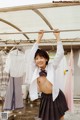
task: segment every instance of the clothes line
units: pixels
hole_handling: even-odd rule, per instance
[[[0,35],[4,35],[13,34],[34,34],[40,32],[38,31],[30,31],[32,32],[29,31],[27,32],[8,32],[0,33]],[[52,33],[59,32],[69,32],[80,31],[80,29],[71,29],[67,30],[44,30],[44,33],[49,33],[54,32]]]

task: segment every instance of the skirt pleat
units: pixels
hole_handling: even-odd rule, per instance
[[[40,106],[39,111],[39,118],[41,118],[41,120],[60,120],[60,119],[65,113],[68,109],[67,103],[64,95],[62,91],[60,89],[58,97],[54,100],[56,101],[53,101],[52,96],[52,94],[48,94],[42,93],[41,98]]]

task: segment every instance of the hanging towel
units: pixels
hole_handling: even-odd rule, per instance
[[[68,64],[68,73],[65,86],[65,94],[68,106],[70,112],[73,112],[74,111],[73,107],[74,109],[73,96],[73,90],[74,76],[74,65],[73,52],[71,48],[71,51]]]

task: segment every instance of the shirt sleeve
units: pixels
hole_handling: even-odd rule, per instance
[[[38,44],[36,43],[34,43],[34,44],[29,52],[27,56],[26,63],[27,61],[26,66],[26,77],[25,82],[28,84],[30,84],[32,77],[33,74],[36,66],[34,61],[34,57],[36,52],[38,48]]]
[[[64,55],[64,51],[63,46],[61,41],[57,42],[57,51],[52,63],[55,69],[57,68]]]
[[[35,54],[38,48],[38,44],[36,43],[35,42],[32,48],[31,47],[30,56],[30,57],[33,62]]]

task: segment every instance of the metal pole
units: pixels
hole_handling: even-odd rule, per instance
[[[13,34],[34,34],[40,32],[38,31],[34,31],[30,32],[10,32],[6,33],[8,32],[2,33],[0,33],[0,35],[4,35]],[[52,32],[56,33],[54,32],[69,32],[80,31],[80,29],[71,29],[69,30],[51,30],[47,31],[49,30],[44,30],[44,33],[48,33]]]

